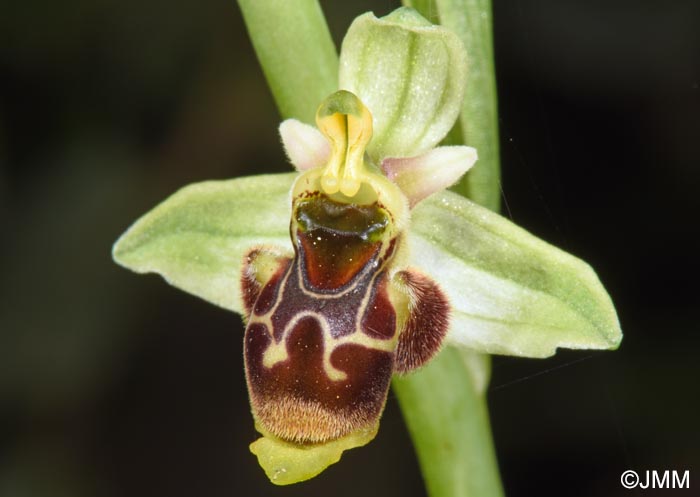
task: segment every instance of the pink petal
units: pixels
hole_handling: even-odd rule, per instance
[[[475,148],[464,146],[447,146],[433,149],[423,155],[407,158],[387,158],[382,163],[382,168],[388,178],[398,185],[407,197],[408,197],[411,209],[419,202],[430,195],[447,188],[458,181],[460,177],[470,169],[477,160],[477,152]]]

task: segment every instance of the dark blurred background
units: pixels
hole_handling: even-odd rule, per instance
[[[342,462],[310,482],[285,489],[271,486],[246,447],[255,437],[245,391],[241,354],[241,318],[171,288],[156,276],[136,276],[111,263],[110,246],[132,221],[181,186],[200,180],[288,170],[275,129],[279,120],[234,1],[12,0],[3,3],[0,26],[0,497],[336,495],[425,496],[418,467],[393,395],[375,442],[345,454]],[[619,352],[565,351],[546,361],[495,357],[489,397],[495,441],[507,496],[691,495],[700,480],[700,327],[698,323],[698,253],[700,164],[700,3],[696,0],[496,1],[494,16],[503,164],[504,214],[539,236],[591,262],[615,301],[626,337]],[[691,490],[625,491],[618,478],[625,469],[691,471]],[[369,9],[383,16],[397,4],[386,1],[323,2],[337,43],[354,16]]]

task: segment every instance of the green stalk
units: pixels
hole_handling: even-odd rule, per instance
[[[453,190],[494,211],[498,212],[500,208],[500,178],[497,100],[492,33],[492,17],[491,0],[435,0],[441,24],[458,34],[465,46],[468,56],[467,90],[460,116],[460,121],[464,143],[477,148],[479,159],[473,168]]]
[[[480,392],[471,372],[457,349],[447,346],[436,358],[418,372],[407,377],[394,379],[393,385],[416,450],[428,493],[431,497],[498,497],[503,495],[491,434],[485,395]],[[489,367],[487,362],[481,367]]]
[[[394,387],[415,446],[429,493],[432,497],[501,497],[503,493],[492,443],[485,397],[478,385],[478,379],[457,350],[448,347],[426,367],[416,374],[394,380]],[[315,108],[329,94],[337,89],[337,54],[317,0],[238,0],[258,57],[282,116],[313,122]],[[461,117],[464,142],[478,148],[480,171],[458,185],[457,191],[497,211],[499,196],[497,130],[489,6],[488,0],[451,1],[415,0],[413,4],[435,23],[437,11],[444,24],[456,30],[466,44],[471,59],[467,100],[477,100],[463,106]],[[467,16],[479,25],[474,35],[465,35],[465,30],[474,28],[454,18]],[[480,374],[487,376],[488,358],[481,358]],[[480,16],[485,4],[489,12],[486,20]],[[462,3],[471,10],[459,11]]]
[[[393,385],[416,449],[429,495],[433,497],[498,497],[504,495],[491,435],[485,393],[475,387],[479,380],[461,359],[459,351],[447,347],[438,357],[417,373],[402,379],[395,379]],[[495,211],[500,208],[500,179],[497,101],[493,55],[491,9],[490,0],[404,0],[404,4],[414,7],[426,17],[438,15],[441,24],[456,32],[466,46],[468,57],[467,92],[456,130],[461,133],[461,142],[477,148],[479,161],[453,190]],[[483,356],[482,368],[488,368],[491,359]]]
[[[457,34],[463,42],[468,55],[467,88],[459,123],[455,130],[461,134],[461,142],[477,148],[479,159],[472,169],[453,190],[496,212],[500,210],[500,186],[499,141],[497,109],[497,92],[495,76],[492,33],[492,17],[491,0],[404,0],[404,4],[414,8],[433,22],[439,22]],[[451,143],[455,142],[452,132],[449,138]]]
[[[315,112],[321,101],[330,94],[338,89],[338,56],[320,5],[316,0],[238,0],[253,45],[281,115],[285,118],[295,118],[311,124],[315,123]]]
[[[410,7],[416,10],[425,18],[434,24],[440,23],[437,6],[435,0],[403,0],[403,5]]]

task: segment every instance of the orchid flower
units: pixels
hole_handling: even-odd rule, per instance
[[[460,41],[450,30],[432,25],[413,10],[404,8],[380,19],[369,13],[356,18],[344,39],[340,57],[339,90],[318,104],[315,127],[290,119],[279,125],[284,147],[297,172],[200,183],[183,188],[137,221],[114,245],[114,259],[120,264],[138,273],[157,272],[173,285],[243,316],[246,326],[243,349],[253,417],[261,437],[250,446],[272,483],[287,484],[311,478],[339,459],[343,451],[369,443],[376,434],[393,374],[407,374],[425,364],[445,345],[480,353],[546,358],[558,348],[617,348],[622,336],[612,303],[590,266],[540,240],[505,219],[445,189],[458,180],[477,160],[477,151],[467,146],[438,147],[458,116],[465,89],[466,54]]]

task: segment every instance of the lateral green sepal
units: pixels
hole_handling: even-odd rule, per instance
[[[272,245],[292,251],[288,230],[291,208],[288,193],[297,174],[285,174],[253,176],[222,181],[209,181],[186,186],[136,221],[117,241],[113,248],[113,258],[119,264],[138,273],[159,273],[169,284],[217,305],[242,314],[243,310],[240,287],[240,280],[243,257],[253,246]]]
[[[447,294],[452,304],[452,320],[448,338],[449,342],[478,352],[531,357],[548,357],[559,347],[578,349],[616,349],[623,337],[612,301],[591,267],[581,260],[543,241],[499,215],[449,191],[430,196],[414,209],[408,239],[411,263],[436,280]]]

